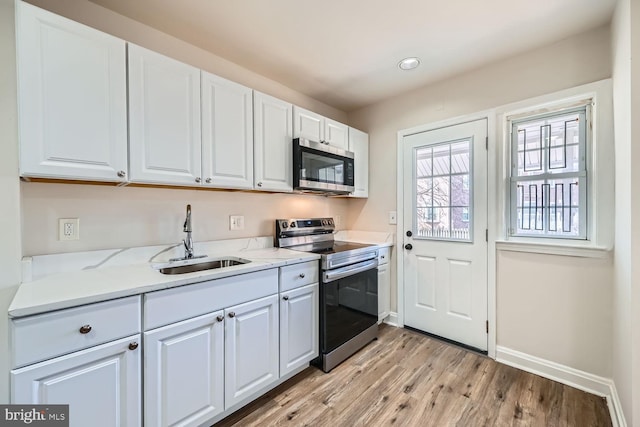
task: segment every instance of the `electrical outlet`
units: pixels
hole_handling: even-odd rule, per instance
[[[244,228],[244,216],[240,215],[231,215],[229,218],[229,226],[230,230],[243,230]]]
[[[389,214],[389,224],[397,224],[397,211],[390,211]]]
[[[65,218],[63,219],[59,219],[59,235],[58,237],[60,241],[64,241],[79,240],[79,218]]]

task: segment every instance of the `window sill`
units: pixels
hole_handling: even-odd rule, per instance
[[[513,241],[500,240],[495,242],[497,250],[503,251],[520,252],[544,254],[566,256],[588,258],[599,258],[601,259],[610,257],[611,249],[603,247],[571,245],[565,244],[553,244],[537,242]]]

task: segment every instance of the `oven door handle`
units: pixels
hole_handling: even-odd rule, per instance
[[[377,258],[370,261],[364,262],[333,270],[326,271],[324,274],[324,283],[330,282],[362,272],[376,268],[378,266],[378,262]]]

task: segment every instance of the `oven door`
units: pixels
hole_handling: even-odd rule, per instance
[[[293,145],[294,175],[294,190],[319,191],[340,194],[347,194],[354,191],[354,157],[353,153],[323,144],[303,139],[296,138]]]
[[[321,288],[320,336],[321,352],[325,354],[330,352],[378,322],[378,287],[377,260],[373,260],[336,270],[323,272],[323,280]],[[345,275],[345,269],[352,268],[355,273]]]

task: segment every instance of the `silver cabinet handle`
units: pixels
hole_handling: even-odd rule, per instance
[[[137,342],[133,342],[131,343],[130,343],[128,347],[130,351],[131,350],[134,350],[138,348],[139,344]]]
[[[304,273],[300,273],[299,276],[301,278],[305,278],[305,274]]]
[[[85,325],[84,324],[81,328],[80,326],[79,332],[82,334],[88,334],[92,329],[91,325],[87,325],[89,324]]]
[[[263,183],[262,182],[258,182],[257,185],[258,187],[262,187],[263,185]]]
[[[283,300],[288,301],[289,299],[289,297],[285,295],[284,297],[283,295]]]
[[[233,312],[231,312],[227,315],[231,318],[233,318],[237,315]]]
[[[220,315],[219,314],[216,318],[217,322],[222,322],[224,320],[224,316]]]
[[[122,171],[118,171],[117,174],[118,177],[123,178],[126,176],[126,172],[121,170]]]
[[[205,182],[207,183],[211,183],[212,182],[212,178],[207,178]]]
[[[196,177],[195,180],[196,183],[200,183],[201,182],[201,178],[200,177]]]

